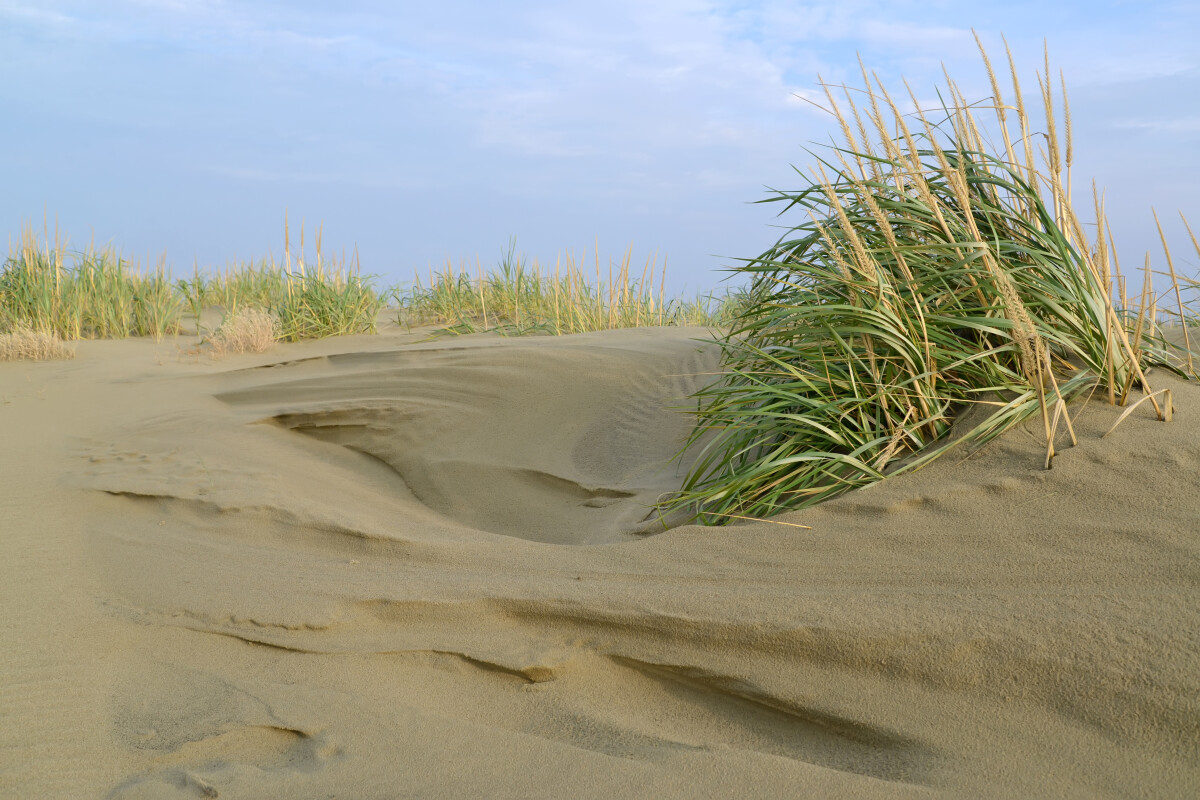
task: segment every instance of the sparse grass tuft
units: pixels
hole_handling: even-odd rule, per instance
[[[212,349],[212,353],[215,358],[223,357],[228,354],[253,353],[264,352],[275,344],[281,334],[278,318],[271,312],[261,308],[245,307],[226,316],[222,323],[209,339]]]
[[[20,324],[14,329],[5,333],[0,333],[0,361],[35,360],[64,360],[73,359],[75,354],[73,348],[64,343],[58,335],[52,332],[38,331]]]
[[[1191,363],[1161,335],[1147,267],[1144,296],[1135,304],[1127,303],[1100,196],[1096,198],[1096,238],[1089,242],[1070,199],[1071,144],[1058,142],[1050,77],[1039,76],[1047,131],[1041,163],[1034,162],[1034,132],[1012,72],[1017,108],[1006,106],[989,63],[994,95],[989,103],[970,105],[950,78],[940,109],[906,113],[875,77],[864,72],[861,93],[826,85],[828,109],[838,122],[845,142],[818,159],[803,188],[767,199],[802,217],[775,246],[737,268],[750,279],[749,301],[719,343],[725,364],[723,376],[699,394],[698,422],[689,444],[698,456],[681,492],[661,504],[667,511],[684,509],[710,525],[804,507],[891,475],[917,469],[958,443],[985,441],[1040,412],[1050,465],[1061,433],[1075,441],[1066,402],[1096,389],[1112,403],[1123,405],[1132,387],[1142,388],[1160,419],[1170,419],[1170,394],[1153,394],[1145,371],[1158,365],[1195,378]],[[982,409],[982,420],[952,438],[951,430],[968,409]],[[1001,136],[1001,146],[989,148],[986,132]]]

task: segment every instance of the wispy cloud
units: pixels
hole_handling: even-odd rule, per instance
[[[1192,116],[1172,119],[1120,119],[1112,122],[1111,126],[1117,129],[1152,132],[1158,134],[1174,134],[1185,135],[1200,134],[1200,116]]]
[[[29,24],[56,27],[74,25],[79,22],[78,18],[57,10],[9,0],[5,2],[0,2],[0,16]]]

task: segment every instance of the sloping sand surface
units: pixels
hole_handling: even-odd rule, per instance
[[[768,523],[666,529],[647,506],[679,484],[686,464],[672,462],[690,423],[678,409],[717,365],[699,330],[649,329],[555,338],[468,337],[421,343],[413,333],[326,340],[213,362],[166,341],[82,342],[75,362],[0,365],[0,795],[6,797],[219,798],[849,797],[1187,797],[1200,791],[1200,390],[1155,372],[1151,378],[1175,391],[1176,421],[1160,424],[1144,406],[1103,440],[1117,413],[1095,402],[1075,421],[1080,440],[1044,472],[1037,426],[783,520],[812,530]]]

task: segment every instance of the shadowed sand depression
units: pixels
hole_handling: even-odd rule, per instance
[[[242,413],[361,455],[352,469],[391,483],[397,494],[472,528],[531,540],[566,544],[590,544],[624,540],[632,533],[665,529],[651,508],[661,494],[679,487],[679,464],[671,463],[688,431],[688,418],[671,407],[686,407],[687,399],[717,367],[713,354],[684,339],[656,355],[594,342],[564,346],[434,347],[379,354],[348,354],[250,372],[236,382],[248,384],[216,395]],[[305,452],[320,460],[332,448],[316,448]]]
[[[1175,382],[1178,416],[1170,426],[1139,413],[1101,440],[1116,414],[1095,404],[1076,421],[1081,443],[1042,472],[1037,435],[1020,429],[973,455],[953,455],[925,470],[783,518],[813,530],[758,523],[719,529],[663,526],[649,506],[679,484],[685,464],[672,461],[690,424],[674,407],[711,376],[716,357],[698,331],[657,329],[517,340],[477,337],[419,344],[399,333],[283,347],[273,353],[209,364],[146,342],[85,342],[75,363],[0,365],[0,413],[14,444],[3,451],[5,609],[0,787],[7,793],[118,797],[673,797],[1180,796],[1200,780],[1197,516],[1200,511],[1200,395]]]

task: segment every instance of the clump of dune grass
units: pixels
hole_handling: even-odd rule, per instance
[[[56,334],[52,332],[35,330],[22,323],[12,330],[0,334],[0,361],[35,360],[66,360],[74,358],[74,349],[68,345]]]
[[[801,217],[776,245],[736,268],[750,279],[749,303],[718,342],[724,373],[698,396],[698,422],[689,443],[697,459],[680,493],[663,501],[663,509],[685,509],[709,525],[801,508],[892,475],[916,469],[960,443],[981,443],[1040,413],[1047,444],[1047,468],[1061,439],[1074,440],[1067,402],[1092,391],[1114,404],[1124,404],[1132,387],[1142,389],[1160,420],[1171,418],[1170,392],[1154,392],[1145,373],[1154,365],[1195,377],[1191,364],[1160,335],[1147,267],[1142,300],[1128,302],[1100,197],[1095,197],[1096,236],[1089,241],[1072,202],[1069,177],[1072,163],[1070,116],[1063,87],[1064,128],[1056,122],[1056,89],[1048,68],[1038,77],[1045,129],[1034,131],[1010,54],[1013,105],[1008,105],[981,44],[994,95],[986,103],[970,104],[950,77],[939,109],[920,109],[911,89],[898,101],[864,67],[861,90],[824,85],[829,110],[839,124],[843,141],[822,154],[799,191],[780,191],[768,200]],[[970,430],[951,430],[973,408]]]
[[[632,249],[627,250],[619,265],[611,263],[602,268],[597,247],[593,268],[588,268],[586,254],[579,258],[569,253],[559,257],[552,269],[516,254],[514,242],[496,269],[486,272],[478,265],[473,273],[463,265],[456,271],[449,263],[439,272],[431,272],[427,283],[417,275],[410,289],[395,291],[399,325],[439,324],[439,333],[463,334],[490,330],[509,335],[542,333],[556,335],[635,327],[688,325],[716,327],[734,318],[727,310],[736,291],[724,297],[700,296],[692,300],[665,296],[665,265],[660,269],[654,256],[649,257],[639,272],[632,264]]]
[[[232,314],[245,306],[270,311],[278,323],[278,338],[287,341],[376,332],[378,315],[387,302],[385,296],[376,290],[371,279],[361,275],[356,259],[352,262],[344,257],[328,256],[322,251],[320,227],[315,232],[315,254],[311,260],[306,257],[303,226],[301,230],[299,253],[292,255],[289,225],[285,218],[285,243],[282,263],[267,258],[257,263],[235,264],[213,275],[201,274],[197,267],[191,280],[178,283],[196,316],[204,307],[219,306]]]
[[[262,308],[244,307],[228,315],[208,340],[214,357],[222,357],[229,354],[258,353],[266,351],[277,342],[281,334],[279,319],[271,312]]]
[[[93,245],[82,251],[69,251],[58,237],[51,243],[48,235],[41,244],[28,226],[0,269],[0,327],[22,325],[66,339],[153,336],[158,339],[177,330],[184,305],[167,275],[162,261],[154,270],[143,271],[111,248],[96,249]]]
[[[378,315],[386,303],[384,296],[375,291],[369,282],[354,273],[340,269],[328,270],[318,263],[312,270],[301,263],[296,270],[286,273],[285,294],[279,303],[273,304],[271,308],[280,320],[281,337],[287,341],[376,332]]]

